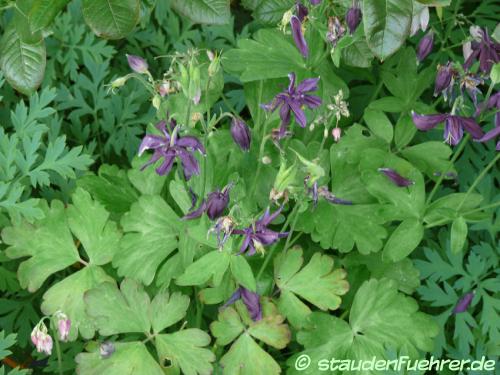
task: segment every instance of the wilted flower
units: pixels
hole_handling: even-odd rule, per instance
[[[421,4],[417,2],[413,6],[413,11],[411,29],[411,36],[413,36],[420,30],[425,31],[428,25],[430,16],[428,7]]]
[[[328,31],[326,36],[328,41],[335,47],[340,39],[345,35],[346,29],[341,23],[338,17],[329,17],[328,22]]]
[[[470,133],[474,139],[480,139],[484,134],[480,127],[473,118],[468,118],[450,114],[419,115],[413,112],[412,113],[413,122],[419,130],[427,131],[433,128],[443,122],[445,123],[444,140],[451,145],[455,145],[459,143],[463,136],[464,130]]]
[[[296,14],[301,23],[302,22],[303,22],[305,18],[306,18],[308,14],[308,10],[306,6],[304,6],[299,0],[296,4]]]
[[[223,308],[230,306],[238,300],[241,299],[247,308],[251,318],[254,321],[258,321],[262,319],[262,310],[260,302],[260,296],[256,293],[249,290],[243,287],[239,287],[232,295],[229,299],[224,305]]]
[[[126,55],[128,63],[131,69],[137,73],[143,74],[148,72],[148,63],[142,58],[138,56],[132,55],[127,55],[129,54]]]
[[[209,193],[206,200],[203,200],[199,208],[185,215],[182,219],[192,219],[200,217],[205,211],[207,215],[212,221],[219,218],[224,212],[228,205],[229,201],[229,193],[234,184],[230,183],[221,191],[219,190]]]
[[[55,316],[57,320],[58,327],[59,337],[62,342],[67,341],[67,340],[69,336],[71,325],[71,321],[68,317],[67,315],[60,311],[59,311],[57,312],[56,312]]]
[[[262,253],[265,249],[262,247],[275,243],[281,238],[285,238],[288,234],[287,232],[283,233],[273,231],[267,228],[277,216],[281,213],[283,206],[282,206],[271,215],[268,208],[262,217],[258,219],[255,223],[244,229],[237,229],[233,230],[232,234],[245,236],[240,250],[240,254],[246,251],[248,255],[254,255],[257,251]],[[246,250],[250,248],[250,251]]]
[[[294,73],[288,74],[290,82],[288,88],[288,89],[277,95],[272,102],[263,106],[264,109],[273,113],[280,106],[280,111],[281,125],[280,127],[279,136],[284,136],[286,133],[291,120],[291,112],[293,112],[296,120],[303,129],[307,124],[307,120],[304,112],[302,108],[306,106],[311,109],[318,107],[322,102],[320,97],[308,94],[310,92],[317,90],[319,78],[311,78],[303,80],[297,87],[295,85],[296,81],[296,77]]]
[[[102,358],[105,359],[110,357],[115,351],[116,350],[114,345],[113,343],[109,341],[105,341],[100,345],[99,352]]]
[[[314,206],[315,208],[320,197],[324,198],[326,200],[330,203],[334,204],[347,205],[352,205],[352,201],[342,199],[337,197],[331,192],[329,190],[327,186],[323,186],[319,187],[317,181],[311,184],[310,181],[310,176],[305,176],[304,183],[307,193],[312,197]]]
[[[420,62],[421,62],[431,53],[433,48],[434,34],[430,32],[424,36],[420,41],[417,48],[417,57]]]
[[[179,128],[173,119],[170,124],[170,128],[172,132],[172,137],[167,130],[165,120],[158,123],[156,127],[162,132],[162,135],[153,135],[147,134],[143,139],[139,148],[139,157],[147,150],[152,149],[154,152],[151,158],[141,169],[143,169],[163,158],[163,163],[155,171],[160,175],[167,175],[171,170],[174,162],[177,157],[179,158],[182,166],[185,179],[188,180],[194,175],[198,175],[200,171],[198,162],[193,154],[196,150],[205,155],[205,149],[202,143],[196,137],[190,136],[179,137],[178,132]]]
[[[250,130],[244,121],[238,118],[233,117],[230,130],[233,139],[236,144],[240,146],[243,151],[247,151],[250,149],[251,141],[251,135]]]
[[[476,28],[474,29],[471,28],[472,34],[477,39],[472,41],[470,47],[472,51],[464,64],[464,69],[469,69],[476,60],[479,60],[480,66],[480,70],[487,75],[491,70],[493,64],[500,62],[500,44],[492,40],[485,29]]]
[[[348,26],[350,34],[353,34],[357,28],[361,21],[362,17],[362,12],[358,5],[356,4],[355,4],[348,10],[345,19],[346,17],[346,22]]]
[[[389,168],[379,168],[378,171],[382,173],[388,177],[394,184],[400,187],[407,187],[413,185],[415,182],[402,176],[397,172],[393,169]]]
[[[335,142],[338,142],[340,140],[341,136],[341,128],[335,127],[332,131],[332,135],[334,139]]]
[[[474,296],[474,292],[470,292],[466,294],[465,294],[458,302],[453,311],[454,314],[465,312],[468,308],[472,301]]]
[[[303,57],[307,58],[309,53],[309,51],[308,46],[303,34],[301,21],[300,20],[297,16],[293,15],[291,18],[290,22],[292,34],[295,44],[299,50]]]
[[[31,335],[31,342],[35,345],[37,352],[46,354],[51,356],[53,346],[53,342],[52,338],[48,333],[46,325],[41,321],[33,328]]]
[[[222,249],[224,245],[229,238],[233,230],[234,226],[234,221],[232,217],[228,216],[225,216],[218,219],[214,227],[210,229],[208,233],[215,232],[217,237],[218,245],[218,249]]]
[[[446,65],[442,66],[438,66],[438,71],[436,76],[435,85],[434,96],[436,96],[442,92],[451,90],[452,86],[452,83],[455,73],[454,69],[452,67],[450,61]],[[450,96],[449,94],[445,96]]]
[[[158,89],[157,89],[161,97],[165,97],[167,95],[171,92],[171,85],[169,81],[163,81],[159,86],[158,84]]]

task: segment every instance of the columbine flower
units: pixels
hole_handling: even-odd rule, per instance
[[[280,106],[280,112],[281,124],[279,134],[280,137],[285,136],[289,124],[291,120],[291,112],[293,112],[296,120],[302,128],[306,127],[307,121],[303,108],[305,106],[311,109],[318,107],[322,102],[320,97],[313,95],[309,95],[308,93],[317,90],[319,78],[311,78],[303,80],[297,87],[295,85],[296,81],[296,77],[294,73],[290,73],[289,78],[290,82],[287,90],[277,95],[270,104],[263,105],[263,108],[268,111],[273,112]]]
[[[474,33],[477,33],[476,38],[480,40],[472,40],[470,47],[472,51],[464,64],[464,69],[468,70],[476,60],[479,60],[480,65],[480,69],[484,74],[489,74],[493,65],[494,64],[500,62],[500,44],[492,40],[485,29],[475,29]]]
[[[69,335],[71,326],[71,321],[68,317],[67,315],[60,311],[55,312],[55,319],[56,317],[57,321],[59,336],[60,340],[64,342],[68,340]]]
[[[233,117],[230,130],[233,139],[236,144],[240,146],[243,151],[249,151],[251,143],[251,135],[250,130],[244,121]]]
[[[445,125],[444,134],[444,140],[451,145],[457,145],[460,141],[462,139],[464,130],[470,133],[474,139],[480,139],[484,134],[482,130],[473,118],[469,118],[448,114],[419,115],[413,112],[412,113],[413,122],[418,129],[424,131],[428,131],[444,121]]]
[[[346,22],[348,26],[350,34],[353,34],[357,28],[361,21],[362,17],[362,12],[358,5],[354,4],[348,11],[345,18],[346,18]]]
[[[439,65],[438,70],[436,77],[435,84],[434,97],[441,93],[445,91],[445,98],[451,96],[451,91],[453,84],[454,77],[456,73],[452,67],[450,62],[443,66]]]
[[[411,28],[411,36],[414,36],[420,30],[425,31],[428,25],[430,16],[428,7],[424,6],[419,3],[415,3],[413,8],[413,12]]]
[[[309,53],[309,51],[308,46],[303,34],[301,21],[300,20],[297,16],[293,15],[291,18],[290,22],[292,34],[295,44],[299,50],[303,57],[307,58]]]
[[[187,214],[182,219],[192,219],[200,217],[205,211],[207,215],[212,221],[219,218],[224,212],[229,202],[229,193],[234,184],[230,183],[221,191],[217,190],[208,194],[207,199],[202,201],[201,205],[198,209]]]
[[[109,341],[105,341],[100,345],[99,352],[102,358],[105,359],[110,357],[115,351],[116,350],[114,345],[113,343]]]
[[[262,310],[260,302],[260,296],[256,293],[252,292],[244,287],[239,287],[233,294],[229,299],[223,306],[223,308],[230,306],[238,300],[241,299],[247,308],[251,318],[254,321],[258,321],[262,319]]]
[[[335,47],[340,39],[345,35],[346,29],[341,23],[338,17],[329,17],[328,24],[328,31],[326,36],[328,41]]]
[[[132,55],[128,55],[127,53],[126,57],[129,65],[132,70],[138,73],[143,74],[148,72],[148,63],[142,58],[138,56]]]
[[[415,182],[404,177],[394,170],[389,168],[379,168],[378,171],[382,173],[388,177],[394,184],[400,187],[407,187],[413,185]]]
[[[142,170],[154,163],[163,158],[163,163],[155,171],[160,175],[166,175],[171,171],[174,161],[178,157],[181,162],[185,179],[188,180],[194,175],[198,175],[200,171],[198,162],[193,154],[196,150],[205,155],[205,149],[202,143],[196,137],[190,136],[179,137],[178,132],[178,125],[172,120],[170,124],[170,128],[172,132],[172,137],[166,129],[166,124],[163,120],[155,126],[162,132],[162,135],[146,135],[143,139],[139,148],[139,157],[147,150],[152,149],[154,152],[151,158],[141,169]]]
[[[281,213],[283,206],[282,206],[271,215],[268,208],[263,216],[250,226],[242,230],[238,229],[233,230],[232,234],[245,236],[240,250],[240,254],[246,251],[247,255],[252,255],[257,252],[264,253],[264,248],[262,247],[275,243],[281,238],[285,238],[288,234],[287,232],[283,233],[272,231],[266,227]],[[250,251],[246,250],[250,247]]]
[[[430,32],[424,36],[420,41],[417,48],[417,59],[421,62],[432,52],[434,39],[434,33]]]
[[[453,311],[454,314],[465,312],[468,308],[472,301],[474,296],[474,292],[470,292],[466,294],[465,294],[458,302]]]
[[[53,341],[51,337],[47,332],[47,327],[41,320],[34,328],[32,331],[31,336],[32,343],[35,345],[37,352],[46,354],[51,356],[53,345]]]

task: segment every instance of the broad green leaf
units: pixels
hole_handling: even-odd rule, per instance
[[[146,168],[144,171],[139,169],[145,164],[149,157],[148,155],[144,155],[141,157],[137,157],[132,160],[132,167],[127,173],[128,178],[134,187],[141,193],[145,195],[155,195],[160,194],[164,185],[166,180],[166,176],[159,176],[153,168]]]
[[[418,306],[415,300],[398,292],[396,282],[387,279],[377,280],[373,279],[364,283],[357,292],[350,311],[349,322],[324,313],[316,312],[309,315],[302,331],[297,334],[297,341],[305,347],[304,351],[291,357],[288,362],[290,368],[288,374],[306,374],[311,375],[317,373],[317,366],[312,366],[300,372],[293,367],[298,356],[306,354],[311,357],[311,363],[317,363],[322,359],[328,358],[356,360],[371,360],[374,356],[380,359],[387,358],[386,347],[389,346],[395,350],[402,351],[412,358],[421,358],[420,351],[431,351],[433,346],[433,339],[438,333],[438,327],[432,318],[418,311]],[[366,374],[376,374],[371,371]]]
[[[264,298],[260,300],[263,312],[263,318],[256,322],[252,322],[248,328],[248,333],[255,338],[277,349],[284,349],[290,341],[290,336],[291,334],[287,324],[285,322],[285,317],[279,314],[279,312],[274,304],[270,302],[270,299]]]
[[[88,266],[53,285],[43,296],[43,301],[41,307],[42,312],[47,315],[52,315],[58,311],[62,311],[71,319],[71,328],[69,338],[71,340],[76,340],[79,331],[83,338],[89,339],[93,337],[95,333],[95,327],[93,323],[93,319],[88,316],[85,311],[84,297],[84,293],[103,282],[114,282],[114,280],[105,273],[101,267],[93,266]]]
[[[108,336],[123,333],[149,333],[151,326],[149,315],[150,301],[149,297],[141,285],[130,279],[125,279],[121,284],[119,290],[114,282],[105,282],[90,290],[85,293],[84,298],[87,314],[92,317],[95,325],[101,335]]]
[[[450,168],[451,166],[449,161],[452,151],[450,147],[442,142],[431,141],[422,143],[406,148],[401,151],[402,156],[408,160],[420,170],[432,178],[436,178],[436,173],[455,172],[454,168]]]
[[[46,51],[44,42],[41,37],[36,41],[29,43],[22,40],[15,26],[11,24],[5,31],[0,42],[0,66],[6,79],[12,87],[24,94],[28,95],[34,92],[42,82],[45,70],[46,62]]]
[[[70,266],[75,263],[80,261],[80,257],[75,245],[68,225],[64,206],[62,202],[54,200],[50,208],[45,204],[43,208],[46,218],[36,221],[33,225],[23,222],[17,225],[5,228],[2,233],[2,240],[9,246],[6,251],[7,256],[14,259],[26,257],[31,257],[21,263],[18,270],[18,276],[21,286],[34,293],[49,276]]]
[[[422,223],[420,220],[413,218],[408,218],[401,223],[394,231],[389,238],[383,250],[383,259],[389,261],[396,262],[401,260],[408,256],[420,243],[424,234],[424,228]]]
[[[172,367],[178,371],[180,369],[184,375],[209,375],[213,373],[212,363],[216,358],[212,352],[204,347],[210,344],[210,336],[202,330],[195,328],[186,329],[170,334],[162,334],[157,336],[155,340],[160,359],[162,361],[166,360],[170,362]]]
[[[171,0],[171,7],[195,23],[210,24],[225,24],[229,22],[230,18],[230,4],[229,0]]]
[[[345,279],[347,273],[342,269],[333,269],[333,258],[319,253],[315,253],[307,265],[301,269],[304,261],[302,250],[298,249],[291,249],[275,258],[275,264],[274,277],[277,285],[280,289],[280,293],[287,292],[291,292],[323,310],[335,310],[340,306],[341,300],[340,296],[344,295],[349,290],[349,285]]]
[[[217,251],[212,251],[202,257],[195,262],[188,266],[184,273],[176,279],[176,284],[181,285],[200,285],[206,283],[212,278],[215,286],[219,285],[225,272],[230,264],[231,255],[227,252],[216,250]]]
[[[32,32],[36,32],[50,25],[56,16],[67,4],[70,0],[36,0],[33,5],[29,13],[29,21],[30,27]]]
[[[236,310],[232,307],[228,307],[221,310],[218,315],[218,320],[210,324],[210,329],[213,335],[213,336],[217,338],[217,344],[224,346],[232,342],[245,330],[245,326],[242,321]]]
[[[155,333],[161,332],[165,328],[169,327],[178,322],[185,316],[190,302],[189,297],[185,296],[178,292],[168,295],[170,294],[165,291],[156,295],[151,304],[151,310],[152,328]]]
[[[126,343],[114,343],[115,351],[109,358],[102,358],[98,350],[92,353],[79,353],[76,358],[77,366],[77,373],[81,375],[135,375],[139,374],[156,375],[164,375],[164,373],[155,359],[153,359],[145,345],[139,342],[130,342]]]
[[[121,224],[125,233],[121,242],[121,250],[113,260],[113,265],[119,269],[117,274],[138,280],[148,285],[153,281],[156,271],[161,263],[178,247],[178,238],[180,230],[180,220],[175,213],[160,196],[151,196],[145,195],[140,197],[139,201],[133,204],[130,211],[122,217]]]
[[[403,44],[406,38],[409,34],[412,16],[412,0],[365,0],[363,3],[363,22],[365,35],[370,49],[376,56],[383,60],[398,50]]]
[[[139,19],[140,13],[140,0],[83,0],[82,5],[82,11],[85,21],[97,36],[107,39],[120,39],[124,37],[133,30]]]
[[[362,68],[368,68],[371,66],[373,58],[373,54],[369,48],[365,38],[358,38],[352,43],[347,46],[341,50],[342,61],[347,65]]]
[[[233,276],[238,283],[251,291],[256,292],[256,283],[254,275],[252,270],[246,259],[243,255],[232,255],[230,262],[230,266]]]
[[[399,118],[395,126],[394,133],[394,143],[398,150],[401,150],[411,142],[417,131],[417,129],[414,124],[410,116],[406,114],[402,114]]]
[[[379,99],[370,102],[368,108],[381,111],[390,113],[394,113],[403,112],[405,109],[405,103],[400,98],[392,96],[386,96]]]
[[[364,119],[369,129],[377,136],[383,139],[390,144],[392,140],[393,136],[393,127],[391,122],[387,116],[381,111],[374,110],[367,108],[364,113]]]
[[[455,219],[452,223],[451,228],[451,235],[450,246],[452,253],[459,253],[462,251],[467,238],[468,231],[468,227],[466,222],[464,218],[461,216]]]
[[[223,64],[225,69],[230,73],[238,76],[242,82],[246,82],[265,79],[285,77],[291,72],[296,72],[304,70],[305,64],[303,59],[295,45],[278,30],[270,29],[262,29],[255,33],[254,39],[239,39],[237,48],[230,50],[224,54]]]
[[[427,6],[434,7],[446,7],[450,5],[451,4],[451,0],[417,0],[418,2]]]
[[[451,221],[456,218],[463,215],[468,211],[477,208],[483,200],[483,198],[481,194],[472,193],[467,195],[464,193],[455,193],[443,196],[430,204],[425,213],[424,220],[427,223],[441,222],[446,223],[447,220]]]
[[[282,18],[284,13],[293,7],[294,3],[294,0],[260,0],[254,8],[252,13],[253,17],[262,22],[267,24],[274,25],[278,23]]]

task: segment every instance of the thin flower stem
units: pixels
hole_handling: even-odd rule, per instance
[[[53,339],[55,343],[56,353],[57,356],[58,370],[59,375],[63,375],[62,362],[62,357],[59,340],[58,339],[58,335],[57,331],[54,327],[54,323],[52,319],[50,322],[51,329],[53,334]]]
[[[262,109],[260,106],[262,102],[263,84],[263,80],[260,80],[259,83],[258,95],[257,110],[257,119],[256,124],[254,124],[255,129],[256,127],[256,132],[257,134],[260,129],[261,125],[261,119]],[[265,133],[265,131],[263,135],[264,137]]]
[[[500,206],[500,201],[484,206],[467,211],[462,214],[462,216],[465,216],[476,212],[483,211],[494,208]],[[425,225],[425,228],[428,229],[441,225],[446,224],[452,220],[448,218],[444,219],[442,219]]]
[[[262,167],[262,160],[264,152],[265,145],[270,136],[267,135],[262,138],[259,151],[259,156],[257,161],[258,163],[257,169],[252,187],[250,191],[250,196],[253,197],[255,193],[258,181]],[[269,122],[266,122],[264,128],[265,130],[267,127],[267,123]]]

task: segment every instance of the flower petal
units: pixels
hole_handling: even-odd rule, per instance
[[[307,119],[304,112],[301,108],[300,104],[294,101],[290,100],[289,105],[293,112],[294,112],[296,121],[297,121],[302,128],[306,127],[307,123]]]
[[[304,93],[312,91],[316,91],[318,88],[318,83],[320,79],[319,77],[315,78],[311,78],[305,79],[298,85],[297,90],[298,93]]]
[[[186,148],[190,148],[194,150],[200,151],[203,155],[207,154],[204,146],[196,137],[192,136],[185,136],[178,139],[175,144],[178,146]]]
[[[473,118],[467,118],[459,117],[459,121],[461,122],[461,126],[468,132],[471,134],[474,139],[478,139],[482,137],[483,137],[484,133],[480,126],[479,126]]]
[[[394,170],[390,168],[379,168],[378,171],[382,173],[388,177],[394,184],[400,187],[406,187],[414,184],[414,181],[408,179],[402,176],[397,172]]]
[[[476,141],[481,142],[486,142],[491,140],[497,137],[500,137],[500,128],[498,125],[478,139],[476,139]]]
[[[427,131],[433,128],[445,120],[448,116],[447,114],[443,114],[421,115],[417,114],[414,112],[412,112],[412,118],[415,125],[419,130]]]

